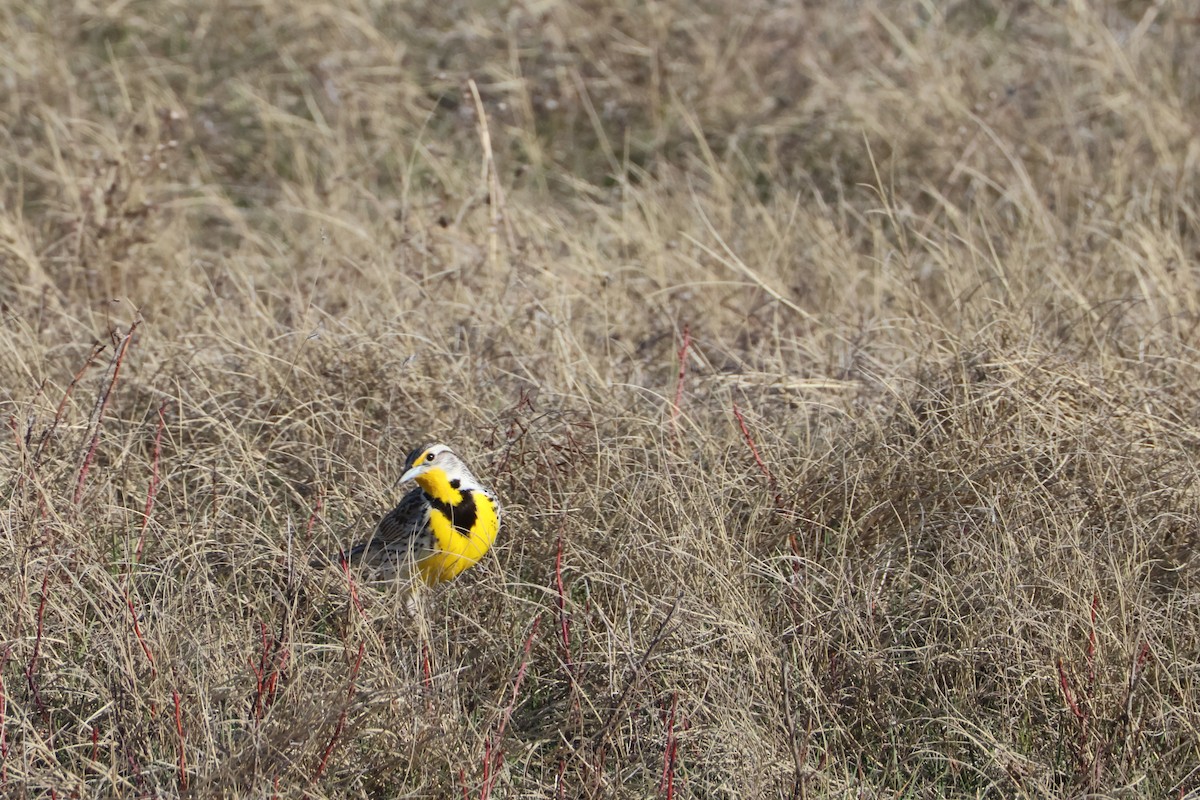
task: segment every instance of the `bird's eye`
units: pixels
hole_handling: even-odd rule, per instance
[[[433,461],[435,458],[435,453],[431,452],[427,454],[426,460],[429,461]]]

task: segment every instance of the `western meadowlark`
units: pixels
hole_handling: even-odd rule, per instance
[[[417,486],[407,493],[393,510],[382,517],[366,541],[342,553],[342,558],[350,563],[366,565],[379,580],[410,582],[417,577],[430,585],[451,580],[481,559],[494,542],[501,524],[501,508],[494,494],[479,482],[459,457],[445,444],[433,444],[415,449],[407,457],[404,472],[396,485],[415,480]]]

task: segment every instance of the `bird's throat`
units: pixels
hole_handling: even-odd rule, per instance
[[[462,502],[463,496],[459,490],[451,486],[449,479],[444,471],[440,469],[432,469],[416,477],[415,481],[427,495],[435,500],[450,506],[455,506]]]

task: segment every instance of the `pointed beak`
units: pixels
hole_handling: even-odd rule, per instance
[[[398,486],[413,480],[420,475],[425,473],[428,469],[428,466],[422,465],[412,467],[400,476],[395,485]]]

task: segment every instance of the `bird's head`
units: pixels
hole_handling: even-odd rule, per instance
[[[414,480],[429,494],[440,499],[445,495],[458,492],[459,488],[464,485],[473,486],[476,482],[467,467],[449,447],[443,444],[433,444],[416,448],[408,456],[405,463],[406,470],[399,479],[399,484]]]

